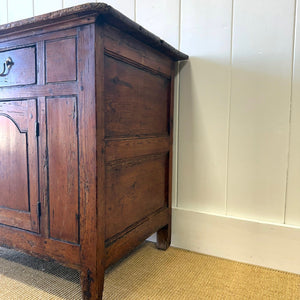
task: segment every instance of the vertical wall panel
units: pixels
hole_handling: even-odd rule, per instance
[[[228,106],[229,104],[230,74],[231,16],[232,0],[182,0],[181,22],[181,50],[190,55],[189,63],[181,63],[180,83],[179,126],[178,203],[179,207],[217,213],[225,213],[226,160],[227,156]]]
[[[28,18],[33,16],[33,0],[8,0],[8,22],[16,21],[21,19]]]
[[[135,1],[133,0],[121,0],[123,1],[117,0],[108,0],[102,1],[100,0],[96,2],[105,2],[105,3],[110,5],[114,8],[118,10],[125,15],[133,20],[135,19]]]
[[[156,1],[140,0],[136,0],[136,21],[141,25],[158,36],[172,45],[177,48],[179,40],[179,18],[180,0],[164,0]]]
[[[62,9],[62,0],[53,0],[49,1],[39,0],[34,0],[34,14],[35,16],[38,15],[61,9]]]
[[[297,6],[295,36],[294,68],[293,80],[292,99],[291,110],[292,108],[291,121],[291,130],[290,147],[289,164],[287,197],[286,210],[285,223],[287,224],[296,225],[300,226],[300,179],[300,18],[299,20],[300,12],[299,3]]]
[[[294,0],[256,0],[252,1],[244,0],[234,1],[233,38],[232,79],[231,122],[230,127],[228,189],[228,214],[244,218],[250,218],[283,223],[285,200],[288,144],[292,54],[293,36]]]
[[[91,2],[96,2],[96,0],[63,0],[63,8],[71,7],[74,6],[83,4]]]
[[[0,24],[4,24],[7,23],[7,0],[0,0]]]

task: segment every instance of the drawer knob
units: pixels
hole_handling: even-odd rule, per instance
[[[8,57],[5,61],[3,65],[3,70],[0,74],[0,77],[4,77],[8,75],[12,66],[14,65],[14,63],[11,57]]]

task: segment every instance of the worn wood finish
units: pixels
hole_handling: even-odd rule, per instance
[[[77,136],[77,101],[75,97],[64,98],[46,98],[46,104],[48,159],[48,192],[50,237],[57,239],[75,243],[79,242],[78,235],[79,223],[79,198],[78,194],[79,188],[78,141]]]
[[[38,222],[39,223],[37,212],[38,201],[38,176],[37,153],[36,120],[37,122],[36,111],[36,100],[26,100],[28,101],[0,102],[0,184],[1,195],[0,200],[0,223],[32,231],[39,232]]]
[[[54,83],[50,83],[46,85],[23,86],[19,86],[14,88],[0,88],[1,99],[5,100],[5,99],[9,100],[21,98],[35,98],[41,95],[46,96],[54,96],[73,95],[78,93],[78,88],[77,84],[73,83],[61,83],[58,85]]]
[[[123,159],[127,159],[140,156],[149,155],[155,153],[168,153],[170,146],[170,140],[168,136],[163,137],[156,137],[136,138],[138,137],[130,138],[111,138],[113,139],[105,138],[105,156],[106,162],[118,160]]]
[[[79,93],[79,127],[79,136],[84,138],[80,143],[79,147],[80,159],[80,232],[81,258],[81,280],[83,296],[84,299],[96,299],[101,298],[104,278],[104,270],[99,270],[98,261],[105,259],[98,254],[101,252],[101,245],[99,231],[103,225],[99,227],[99,223],[103,220],[98,218],[102,212],[102,210],[97,209],[98,205],[97,200],[97,192],[98,188],[97,181],[97,157],[100,149],[97,150],[97,120],[96,91],[96,83],[100,80],[95,76],[96,70],[95,62],[96,58],[95,46],[96,40],[96,29],[93,24],[92,26],[85,26],[78,29],[78,51],[81,55],[78,63],[80,92]],[[101,176],[98,181],[101,181]]]
[[[2,195],[0,199],[0,245],[12,247],[43,258],[56,260],[68,266],[80,270],[83,299],[101,299],[103,287],[105,269],[130,251],[154,232],[158,232],[158,248],[165,249],[170,245],[171,219],[172,148],[174,61],[187,57],[105,4],[88,4],[22,21],[0,26],[0,57],[10,55],[15,63],[8,75],[0,78],[0,187]]]
[[[138,40],[142,40],[146,44],[157,50],[173,60],[179,60],[188,59],[187,55],[177,50],[173,47],[141,26],[131,20],[110,6],[104,3],[89,3],[65,9],[38,16],[24,20],[14,22],[7,24],[0,25],[0,35],[4,38],[10,37],[13,35],[22,35],[31,31],[32,35],[32,29],[42,32],[48,29],[49,31],[53,30],[53,27],[57,29],[64,29],[67,27],[73,27],[74,24],[79,25],[94,23],[97,17],[101,20],[99,21],[109,23],[118,28],[124,32],[129,34]]]
[[[121,233],[113,239],[106,242],[106,251],[105,268],[116,262],[133,249],[141,243],[154,232],[159,228],[164,228],[164,226],[169,220],[169,212],[167,208],[164,208],[144,218],[137,223],[132,225],[129,229]]]
[[[169,94],[170,100],[170,107],[172,108],[170,111],[170,116],[168,121],[169,123],[170,137],[169,162],[168,170],[169,172],[168,183],[167,194],[168,208],[169,212],[167,225],[157,231],[157,241],[156,245],[158,249],[165,250],[170,246],[171,242],[171,223],[172,217],[171,219],[172,207],[172,174],[173,148],[172,146],[173,142],[173,129],[174,111],[173,106],[174,108],[174,86],[175,68],[173,67],[171,75],[171,85],[169,90],[170,96]]]
[[[0,140],[1,146],[0,150],[1,164],[0,162],[1,170],[1,174],[0,189],[2,193],[0,200],[0,206],[15,210],[28,211],[29,213],[29,200],[28,185],[29,177],[27,163],[27,155],[28,151],[27,146],[27,132],[22,132],[13,121],[8,116],[0,115]],[[14,188],[16,184],[18,184],[18,189]],[[13,199],[13,202],[8,200]]]
[[[168,127],[169,109],[168,96],[169,80],[161,76],[152,74],[129,63],[106,56],[105,57],[104,63],[105,69],[105,128],[107,137],[123,137],[142,136],[149,135],[153,136],[168,135]]]
[[[68,38],[66,39],[62,39],[58,40],[50,41],[46,43],[46,83],[54,82],[71,81],[75,81],[77,76],[76,71],[76,38]],[[65,51],[69,55],[59,55],[59,53],[64,53]]]
[[[67,266],[68,267],[80,270],[81,269],[80,260],[80,246],[51,239],[45,238],[41,235],[34,234],[27,231],[16,229],[6,226],[0,224],[0,233],[1,241],[0,245],[5,247],[18,249],[23,251],[31,255],[45,259],[50,260],[55,260]]]
[[[153,156],[139,157],[130,160],[122,161],[106,167],[106,197],[107,201],[106,208],[106,232],[105,237],[108,239],[135,223],[159,209],[167,206],[167,195],[166,191],[167,183],[166,168],[168,164],[167,158],[165,154]]]
[[[108,24],[105,24],[104,27],[105,28],[104,33],[105,51],[113,56],[119,57],[123,57],[125,61],[129,61],[134,64],[138,65],[143,68],[152,70],[154,72],[160,73],[169,76],[173,67],[172,59],[165,59],[165,55],[142,42]],[[122,47],[118,46],[122,44]]]
[[[16,49],[0,52],[0,61],[1,63],[0,68],[0,72],[4,71],[3,70],[3,63],[7,59],[11,57],[13,64],[8,75],[4,77],[0,77],[0,87],[7,86],[27,85],[36,83],[36,67],[35,54],[36,50],[34,46],[29,47],[25,47],[20,49]]]

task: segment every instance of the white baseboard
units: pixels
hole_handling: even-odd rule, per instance
[[[277,224],[271,224],[224,216],[220,216],[186,210],[178,208],[173,208],[172,235],[172,246],[210,255],[280,270],[300,274],[300,227],[295,227]],[[155,239],[152,235],[151,240]]]

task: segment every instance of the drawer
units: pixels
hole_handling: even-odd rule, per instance
[[[27,47],[5,51],[0,51],[0,87],[11,86],[23,85],[36,84],[36,50],[35,46],[30,46],[32,47]]]

